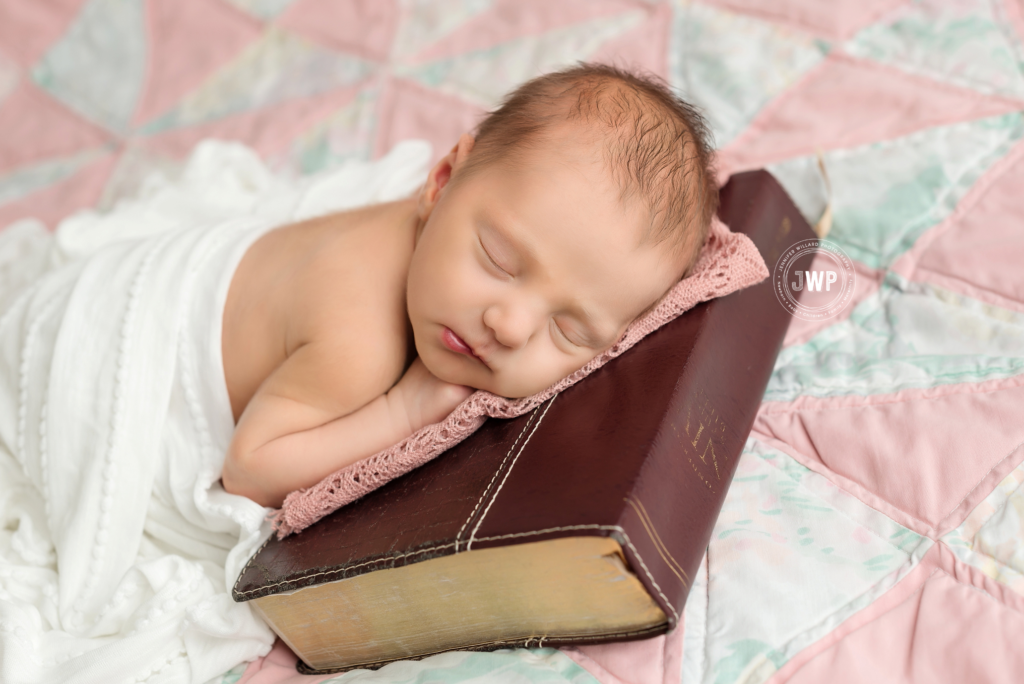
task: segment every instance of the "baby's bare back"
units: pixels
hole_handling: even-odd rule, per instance
[[[269,381],[275,394],[292,397],[299,390],[307,397],[311,389],[322,397],[325,410],[342,412],[354,410],[386,391],[398,380],[408,362],[411,343],[405,307],[406,272],[413,248],[412,202],[408,200],[377,205],[283,226],[264,235],[246,251],[231,281],[223,315],[222,348],[225,378],[236,424],[261,385]],[[274,372],[299,350],[314,351],[320,362],[307,364],[308,373],[295,373],[275,384]],[[307,383],[308,387],[298,388],[295,381]]]

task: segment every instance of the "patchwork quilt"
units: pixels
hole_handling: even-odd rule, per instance
[[[1010,682],[1024,679],[1024,323],[1024,4],[1019,0],[182,0],[0,0],[0,228],[30,216],[51,227],[79,208],[108,208],[137,191],[148,173],[176,174],[195,144],[206,137],[242,141],[278,171],[302,176],[335,167],[349,159],[377,159],[405,138],[427,139],[437,160],[513,87],[530,77],[582,60],[606,62],[655,73],[704,111],[716,138],[720,175],[766,166],[814,224],[831,198],[831,239],[854,260],[857,286],[852,303],[838,316],[817,322],[794,319],[688,602],[682,627],[666,637],[628,645],[450,654],[330,677],[299,677],[283,644],[255,663],[243,663],[212,682],[537,682],[679,684],[846,682]],[[0,605],[21,588],[0,556]]]

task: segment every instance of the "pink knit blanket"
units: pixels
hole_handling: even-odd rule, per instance
[[[716,217],[693,272],[674,286],[650,312],[632,323],[617,343],[575,372],[539,393],[526,398],[509,399],[484,391],[476,391],[441,422],[424,427],[396,445],[332,473],[314,486],[293,492],[287,496],[281,509],[272,514],[273,525],[280,538],[302,530],[342,506],[425,463],[466,438],[481,426],[487,418],[512,418],[526,413],[623,353],[650,333],[701,302],[725,295],[761,281],[768,276],[769,272],[758,250],[747,236],[732,232]]]

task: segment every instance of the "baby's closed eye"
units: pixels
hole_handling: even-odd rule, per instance
[[[574,351],[577,349],[588,346],[580,341],[574,341],[575,333],[568,332],[552,317],[552,326],[554,329],[554,335],[570,345]]]
[[[482,239],[478,238],[478,241],[481,251],[485,254],[486,260],[493,269],[496,270],[501,277],[508,278],[514,277],[508,268],[502,265],[499,261],[485,245]]]

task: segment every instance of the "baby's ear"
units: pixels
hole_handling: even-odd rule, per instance
[[[467,159],[475,144],[475,138],[469,133],[463,133],[460,137],[458,141],[449,154],[453,156],[453,168],[457,168]]]
[[[425,221],[438,201],[441,191],[448,183],[454,170],[464,164],[475,143],[473,136],[468,133],[463,133],[456,144],[449,153],[440,159],[430,171],[427,179],[420,192],[418,204],[418,211],[421,219]]]

